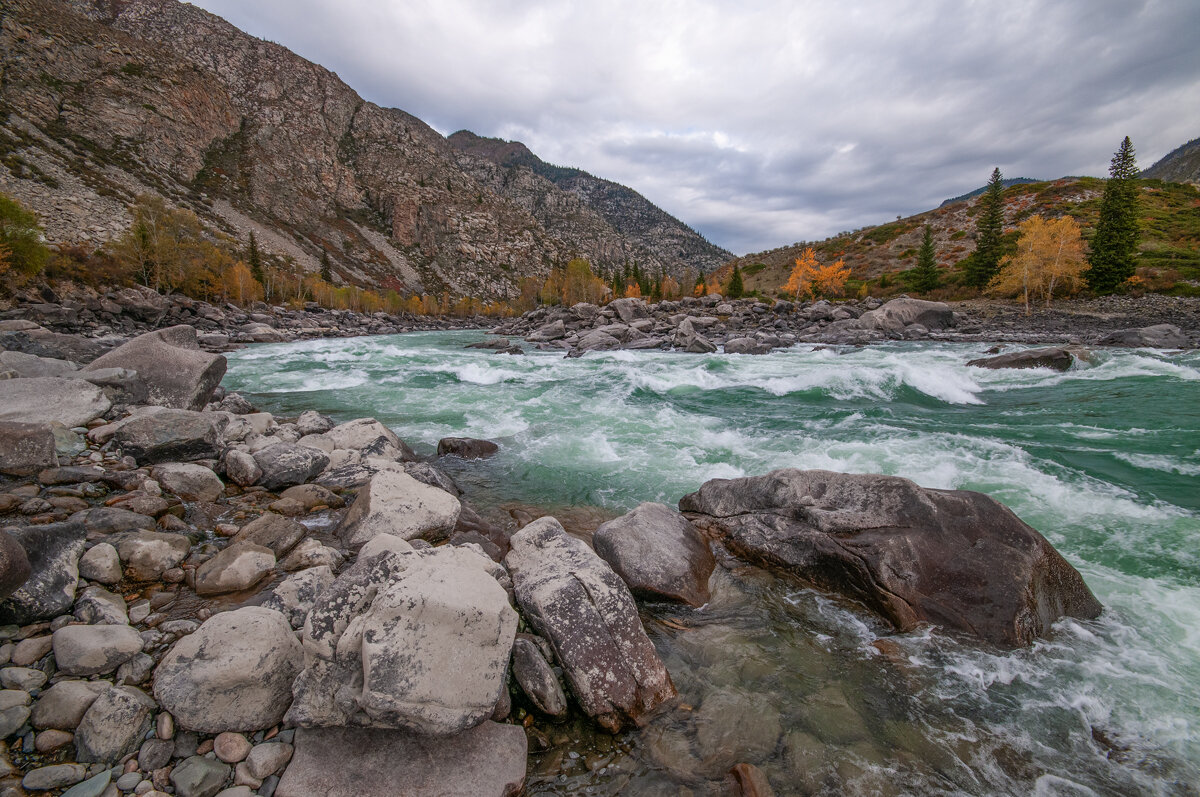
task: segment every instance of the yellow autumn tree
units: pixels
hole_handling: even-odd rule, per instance
[[[247,265],[239,259],[222,271],[220,283],[221,292],[224,298],[238,305],[243,306],[249,302],[262,299],[262,285],[254,279]]]
[[[1001,264],[1001,269],[988,285],[989,291],[999,295],[1022,295],[1027,316],[1030,312],[1030,298],[1042,298],[1048,308],[1056,291],[1068,295],[1077,291],[1082,285],[1082,273],[1086,265],[1080,228],[1073,218],[1067,216],[1049,221],[1036,214],[1019,224],[1020,235],[1016,254],[1005,258]]]
[[[814,249],[808,246],[797,260],[788,280],[781,288],[785,292],[793,295],[798,299],[805,295],[814,298],[822,296],[829,297],[840,296],[851,271],[841,259],[826,266],[821,266],[817,260]]]

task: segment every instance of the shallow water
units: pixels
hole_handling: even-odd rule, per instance
[[[425,454],[447,435],[494,438],[502,452],[488,461],[453,464],[454,475],[481,508],[520,505],[599,507],[599,518],[649,500],[672,504],[709,478],[751,475],[786,466],[903,475],[927,487],[976,489],[992,494],[1045,534],[1083,575],[1107,610],[1097,622],[1060,621],[1051,638],[1021,652],[988,650],[928,631],[898,636],[856,609],[732,561],[717,570],[715,601],[698,611],[649,606],[646,623],[680,690],[683,705],[657,719],[648,730],[605,741],[575,726],[548,729],[536,738],[551,748],[531,761],[530,793],[651,793],[708,792],[730,764],[748,760],[764,769],[779,793],[1198,794],[1200,767],[1200,352],[1104,351],[1073,371],[988,371],[965,366],[985,345],[906,343],[855,349],[793,349],[762,357],[612,351],[567,361],[555,352],[513,357],[460,348],[484,335],[462,331],[258,346],[233,354],[225,384],[281,415],[314,408],[343,420],[373,414]]]

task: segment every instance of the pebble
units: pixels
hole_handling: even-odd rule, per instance
[[[29,790],[51,790],[73,785],[83,780],[87,771],[85,766],[78,764],[57,764],[34,769],[27,773],[22,780],[22,786]]]
[[[63,792],[61,797],[101,797],[108,788],[111,781],[112,775],[110,770],[104,769],[83,782],[79,783]]]
[[[159,739],[171,739],[174,735],[174,721],[172,715],[168,712],[163,711],[157,716],[155,725],[156,733]]]
[[[143,780],[140,772],[126,772],[117,779],[116,784],[118,789],[124,792],[133,791],[138,784]]]
[[[214,742],[214,750],[218,758],[223,762],[233,764],[245,760],[252,750],[252,746],[245,736],[239,733],[229,732],[223,732],[216,736]]]
[[[22,667],[27,667],[35,663],[49,653],[52,647],[52,637],[48,635],[24,639],[16,644],[12,651],[11,658],[12,664]]]
[[[74,736],[72,733],[55,729],[48,729],[42,731],[35,736],[35,749],[40,753],[46,753],[60,748],[73,741]]]

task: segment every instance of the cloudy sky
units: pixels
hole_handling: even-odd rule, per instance
[[[416,114],[445,135],[461,129],[523,142],[545,160],[627,184],[738,255],[828,235],[928,209],[983,184],[995,165],[1008,177],[1051,178],[1071,174],[1103,175],[1123,135],[1131,136],[1143,168],[1200,133],[1200,3],[1195,0],[885,0],[841,3],[756,0],[550,0],[196,0],[251,34],[276,41],[336,72],[366,99]]]

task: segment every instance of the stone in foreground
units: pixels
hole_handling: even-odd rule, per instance
[[[788,571],[817,586],[861,602],[902,632],[928,622],[1007,647],[1024,646],[1048,632],[1052,623],[1062,615],[1093,620],[1103,610],[1078,573],[1043,536],[994,499],[977,492],[926,489],[900,477],[783,469],[758,477],[710,481],[680,501],[680,507],[699,528],[722,539],[732,552],[756,563]]]
[[[434,540],[446,537],[455,526],[461,509],[459,501],[447,492],[420,482],[402,470],[383,470],[376,474],[360,490],[354,502],[337,531],[339,537],[350,547],[357,548],[379,534],[390,534],[406,539],[422,538]]]
[[[715,565],[715,560],[706,541],[686,519],[673,509],[662,504],[646,502],[623,516],[602,524],[596,531],[593,538],[594,549],[628,585],[634,594],[652,599],[664,599],[700,606],[709,600],[708,582]]]
[[[277,724],[291,703],[291,686],[303,663],[302,649],[285,617],[277,611],[260,607],[244,607],[233,611],[218,614],[203,623],[197,631],[179,640],[162,659],[154,674],[154,695],[165,710],[169,711],[181,727],[207,733],[219,733],[225,731],[252,732]]]
[[[582,541],[569,536],[555,518],[544,517],[529,524],[511,538],[511,549],[505,559],[521,609],[540,635],[549,641],[573,691],[582,708],[605,728],[615,731],[630,723],[642,724],[658,705],[677,696],[673,683],[643,627],[630,591],[618,575]]]
[[[29,568],[29,575],[11,595],[0,603],[0,623],[24,624],[41,620],[47,620],[70,612],[76,593],[78,578],[78,562],[84,551],[86,531],[80,523],[65,522],[6,529],[7,533],[25,552]],[[19,568],[19,555],[13,550],[13,556]]]
[[[276,797],[332,797],[351,793],[357,797],[509,797],[522,791],[526,770],[527,740],[521,726],[487,722],[450,738],[426,737],[395,730],[352,728],[297,729],[294,755],[276,789]]]

